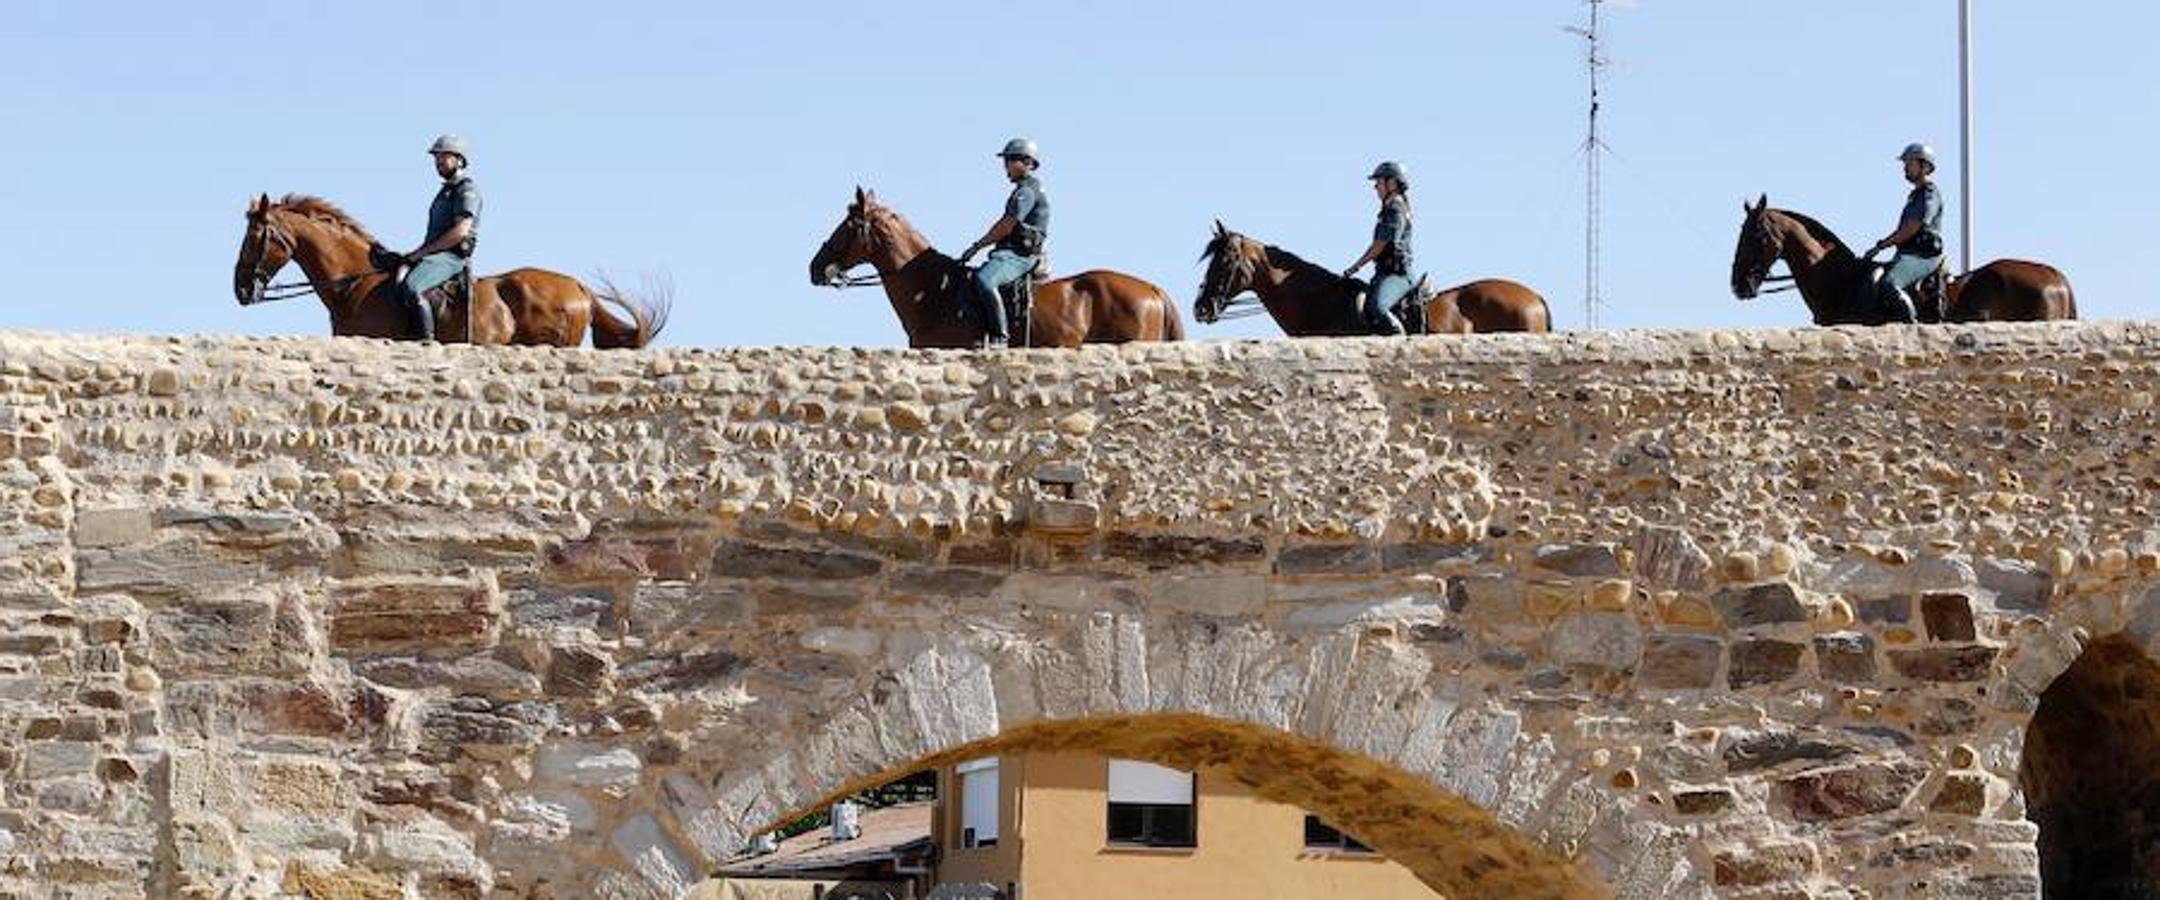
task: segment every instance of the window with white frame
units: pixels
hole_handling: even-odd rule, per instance
[[[959,764],[955,769],[959,784],[960,806],[959,848],[987,848],[996,846],[999,829],[999,766],[996,757]]]
[[[1191,848],[1196,846],[1196,780],[1193,774],[1142,762],[1110,759],[1108,773],[1107,841],[1110,845],[1168,848]]]
[[[1371,848],[1352,836],[1331,825],[1317,816],[1307,813],[1304,822],[1305,846],[1308,850],[1330,852],[1371,853]]]

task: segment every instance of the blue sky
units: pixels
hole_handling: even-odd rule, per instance
[[[15,0],[0,39],[0,271],[8,272],[0,329],[315,335],[328,326],[313,300],[241,310],[228,289],[246,201],[257,193],[314,192],[344,205],[395,246],[416,244],[436,181],[422,150],[438,131],[467,136],[487,201],[480,264],[484,272],[531,264],[576,274],[666,269],[679,290],[669,344],[897,345],[904,339],[881,294],[811,288],[806,260],[839,219],[854,184],[870,185],[947,251],[965,246],[993,217],[1006,190],[990,153],[1014,133],[1040,140],[1056,212],[1052,249],[1059,269],[1119,268],[1166,286],[1187,311],[1201,273],[1194,261],[1214,219],[1336,268],[1354,259],[1369,231],[1374,202],[1362,176],[1383,156],[1405,160],[1417,181],[1419,262],[1443,282],[1511,276],[1546,294],[1563,329],[1582,324],[1582,48],[1559,29],[1582,15],[1574,0],[1305,2],[889,3],[129,3]],[[1807,322],[1796,298],[1737,303],[1725,288],[1742,199],[1763,192],[1864,244],[1891,228],[1904,192],[1892,157],[1907,140],[1929,140],[1953,157],[1942,180],[1956,181],[1955,0],[1646,0],[1611,17],[1616,70],[1608,94],[1607,327],[1784,326]],[[2087,319],[2149,316],[2160,197],[2151,174],[2160,83],[2148,64],[2160,3],[2080,0],[2041,4],[1982,1],[1980,12],[1980,258],[2038,258],[2069,273]],[[1193,328],[1196,337],[1272,337],[1270,322]]]

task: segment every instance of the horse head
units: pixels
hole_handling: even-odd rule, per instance
[[[876,245],[876,215],[881,210],[874,193],[857,186],[853,203],[848,206],[846,215],[815,253],[810,263],[810,282],[816,286],[841,285],[847,271],[869,262]]]
[[[1217,322],[1235,297],[1252,289],[1258,253],[1263,252],[1257,243],[1229,230],[1218,219],[1215,223],[1215,233],[1201,257],[1210,262],[1194,304],[1194,316],[1197,321],[1209,324]]]
[[[1755,204],[1742,203],[1745,215],[1740,231],[1731,272],[1731,287],[1735,297],[1743,301],[1757,298],[1774,262],[1778,261],[1783,251],[1783,236],[1770,218],[1765,194]]]
[[[264,194],[251,201],[246,214],[247,226],[234,268],[234,295],[241,306],[248,306],[263,301],[265,290],[276,273],[290,262],[295,251],[295,242],[271,219],[275,204]]]

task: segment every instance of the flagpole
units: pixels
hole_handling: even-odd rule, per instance
[[[1960,246],[1961,272],[1971,272],[1974,249],[1974,135],[1972,69],[1972,0],[1959,0],[1959,44],[1961,137],[1960,166],[1961,188],[1960,213],[1961,235]]]

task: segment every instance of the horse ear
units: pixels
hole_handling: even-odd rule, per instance
[[[1215,233],[1218,237],[1227,235],[1227,228],[1218,217],[1214,222]]]
[[[1759,196],[1759,197],[1755,211],[1759,212],[1767,209],[1767,195],[1765,193]]]
[[[855,203],[860,204],[867,200],[865,189],[858,184],[855,188]]]

